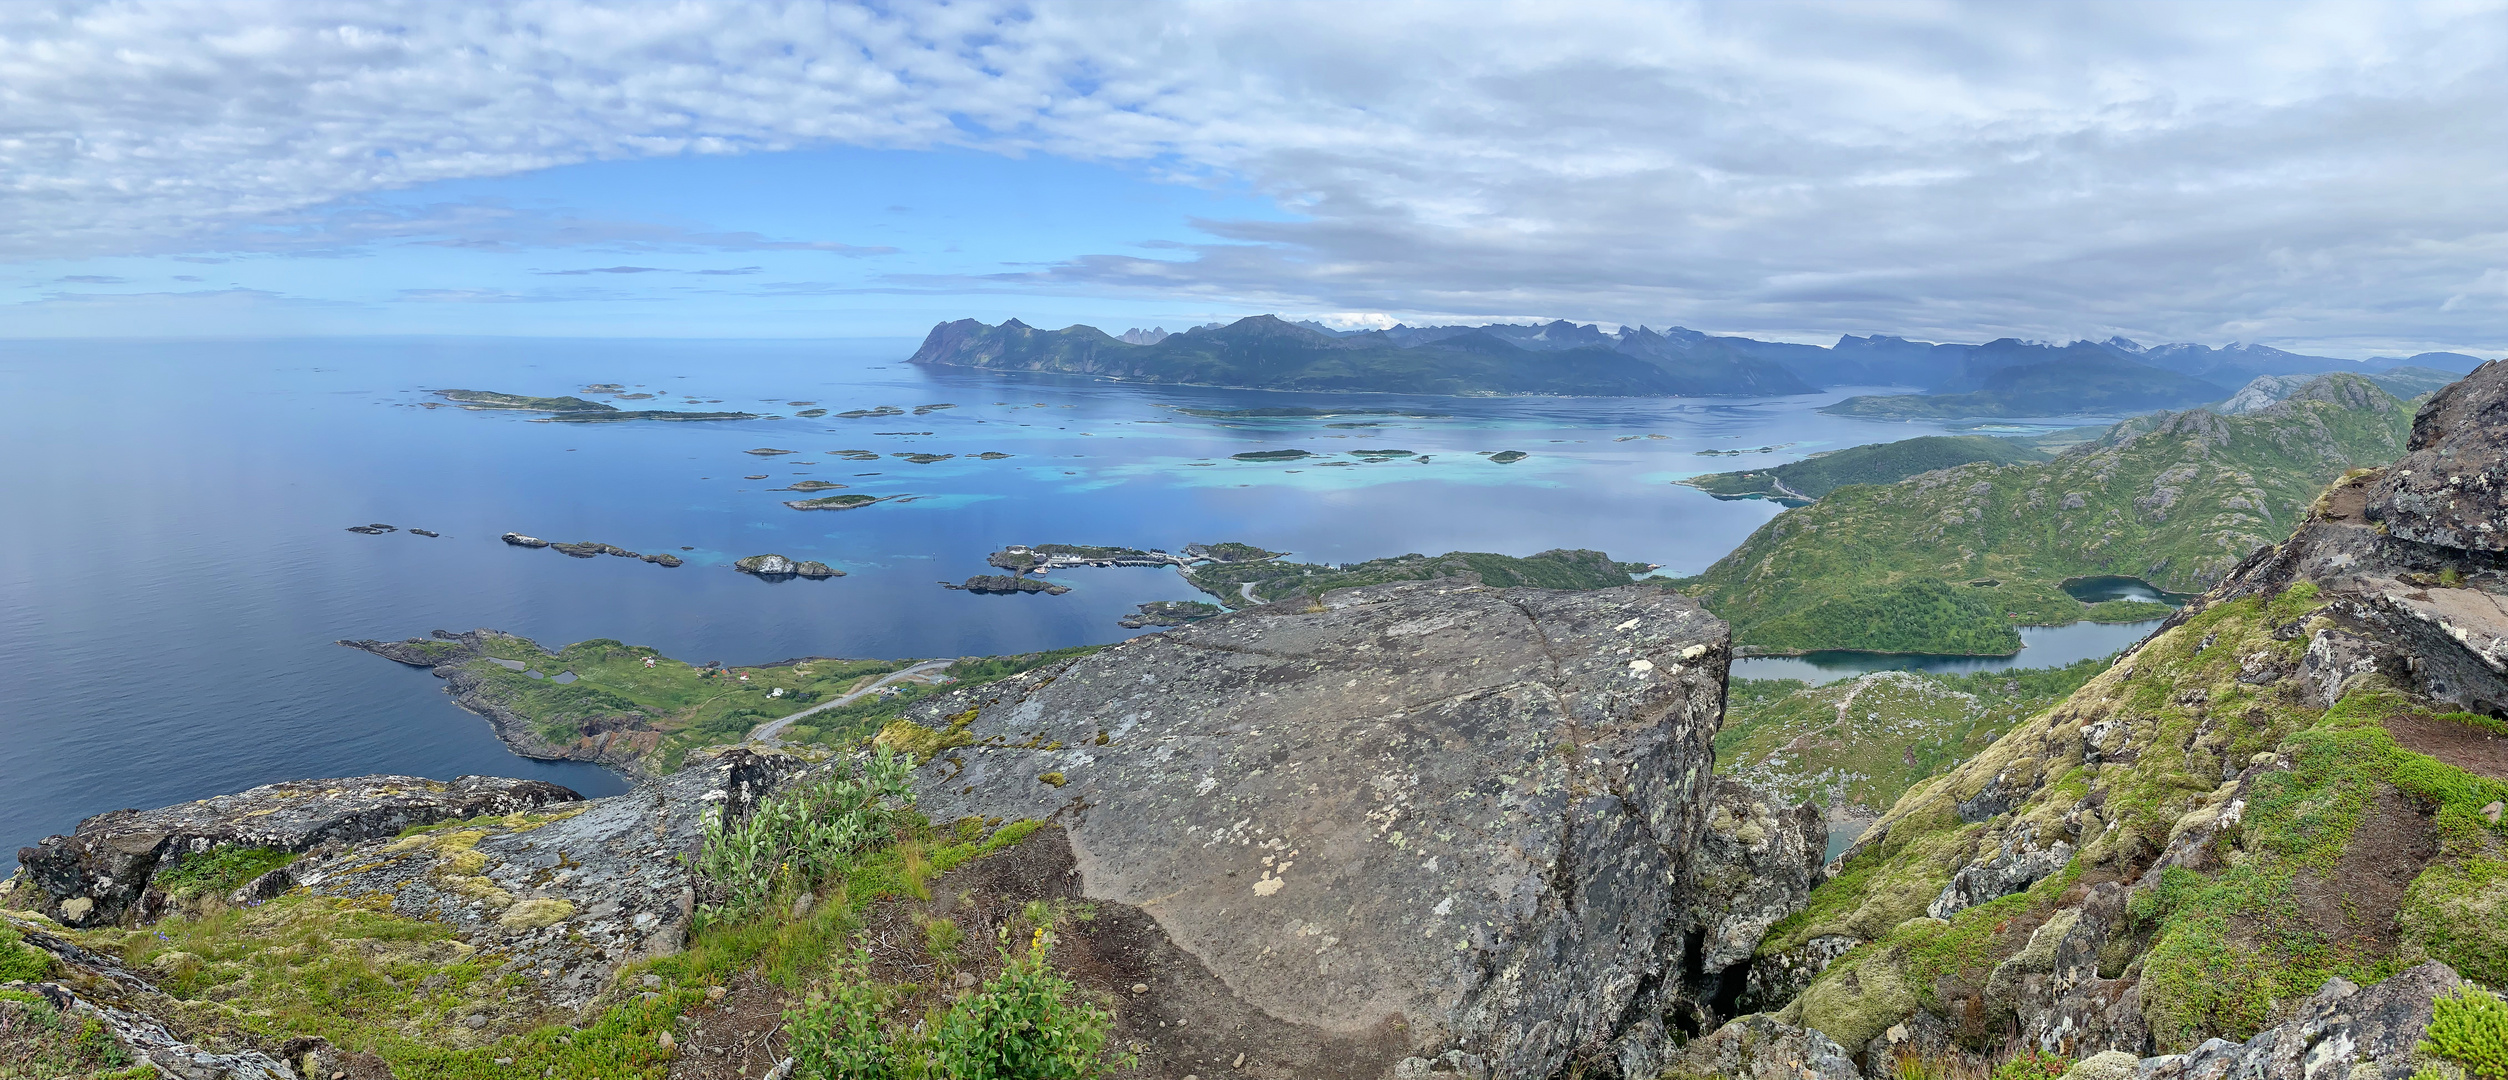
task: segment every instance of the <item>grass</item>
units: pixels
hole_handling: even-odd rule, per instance
[[[2401,455],[2413,411],[2364,380],[2335,375],[2333,400],[2294,400],[2256,414],[2223,418],[2197,412],[2123,423],[2104,440],[2075,448],[2044,464],[1971,464],[1883,486],[1843,486],[1811,505],[1782,513],[1699,576],[1676,583],[1734,626],[1737,644],[1777,650],[1851,649],[1938,653],[2007,653],[2018,647],[2012,626],[2069,624],[2095,610],[2061,591],[2068,577],[2131,575],[2173,592],[2200,592],[2256,548],[2283,539],[2325,485],[2350,467],[2388,462]],[[2097,616],[2121,618],[2151,611],[2110,607]]]

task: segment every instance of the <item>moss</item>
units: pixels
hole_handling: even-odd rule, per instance
[[[1919,1001],[1896,957],[1889,950],[1868,946],[1834,962],[1787,1010],[1789,1020],[1819,1030],[1844,1046],[1859,1048],[1919,1008]]]
[[[970,744],[975,741],[968,729],[979,710],[969,709],[949,718],[949,725],[940,731],[928,728],[909,719],[900,718],[889,720],[872,740],[873,747],[882,747],[913,756],[917,765],[926,764],[949,749]]]
[[[569,900],[550,898],[535,898],[517,902],[500,917],[499,924],[507,930],[520,931],[542,928],[563,921],[574,913],[575,907]]]
[[[1041,773],[1037,779],[1041,782],[1058,789],[1064,786],[1067,782],[1065,775],[1058,771]]]
[[[2445,962],[2465,976],[2490,985],[2508,985],[2508,861],[2490,857],[2476,857],[2460,863],[2440,862],[2422,873],[2409,887],[2398,919],[2405,942],[2434,958]]]

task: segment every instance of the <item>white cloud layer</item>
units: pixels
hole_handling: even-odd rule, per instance
[[[1301,215],[1296,222],[1206,222],[1222,242],[1159,259],[1079,253],[1050,269],[966,285],[1167,296],[1289,311],[1539,314],[1749,330],[2239,338],[2367,347],[2508,346],[2508,9],[2499,4],[1551,3],[844,5],[741,3],[288,3],[0,4],[0,258],[307,249],[424,233],[488,247],[607,243],[628,250],[768,250],[803,244],[862,255],[838,238],[775,238],[601,222],[553,222],[474,207],[377,210],[359,196],[425,182],[640,155],[754,152],[837,143],[1055,154],[1251,184]]]

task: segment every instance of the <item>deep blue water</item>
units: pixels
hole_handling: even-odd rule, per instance
[[[1064,576],[1070,595],[993,597],[942,590],[935,583],[986,571],[983,555],[1004,543],[1059,541],[1173,548],[1192,541],[1245,540],[1317,562],[1461,549],[1515,553],[1583,546],[1694,573],[1779,510],[1763,501],[1719,502],[1670,481],[1693,473],[1784,462],[1816,450],[1939,432],[1934,425],[1845,420],[1811,411],[1852,391],[1771,400],[1334,398],[928,372],[901,364],[913,341],[391,340],[2,344],[0,350],[0,848],[1,852],[113,807],[162,805],[282,779],[376,773],[535,775],[601,794],[622,786],[599,769],[515,759],[425,673],[332,645],[333,640],[492,626],[556,645],[597,636],[653,645],[678,658],[748,663],[802,655],[917,657],[1005,653],[1119,639],[1116,619],[1141,601],[1195,596],[1169,571],[1088,571]],[[533,422],[528,414],[420,408],[439,387],[566,395],[598,381],[669,395],[640,407],[735,409],[791,416],[805,400],[830,409],[955,403],[923,417],[579,426]],[[1445,419],[1227,421],[1181,414],[1177,408],[1347,404],[1453,414]],[[836,513],[788,511],[777,488],[805,476],[908,499]],[[681,569],[512,548],[495,539],[506,531],[685,555]],[[850,574],[832,581],[765,583],[726,569],[732,558],[769,551],[829,562]],[[1428,462],[1244,464],[1227,454],[1288,446],[1324,452],[1393,447],[1430,454]],[[829,450],[1015,455],[1002,461],[846,462]],[[1697,451],[1790,444],[1777,453],[1702,458]],[[1533,456],[1498,466],[1473,453],[1510,449]],[[369,521],[405,530],[375,537],[343,531]],[[763,446],[803,452],[765,460],[740,452]]]

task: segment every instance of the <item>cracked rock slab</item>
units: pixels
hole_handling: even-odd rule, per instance
[[[118,922],[138,905],[153,878],[188,859],[225,847],[265,847],[297,852],[391,836],[407,827],[465,818],[513,813],[582,799],[570,789],[540,781],[474,776],[444,781],[409,776],[381,775],[350,778],[291,781],[154,810],[121,809],[85,819],[70,836],[55,836],[17,852],[24,876],[41,896],[43,913],[70,926],[94,926]]]
[[[1424,1061],[1459,1052],[1496,1077],[1548,1077],[1571,1058],[1629,1051],[1614,1041],[1651,1025],[1678,965],[1711,780],[1711,738],[1721,718],[1728,628],[1689,599],[1652,587],[1561,593],[1443,581],[1372,586],[1244,612],[1125,642],[1061,666],[938,696],[915,707],[917,722],[954,744],[917,771],[920,808],[932,818],[1056,818],[1068,832],[1087,896],[1138,906],[1248,1003],[1288,1022],[1338,1034],[1398,1022]]]

